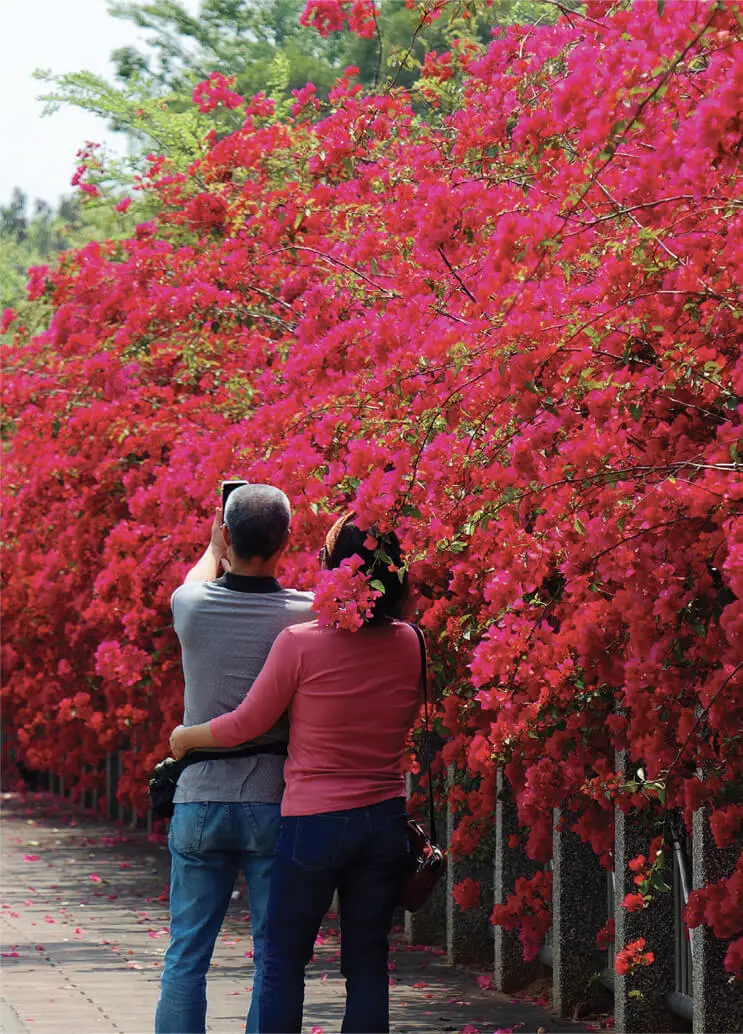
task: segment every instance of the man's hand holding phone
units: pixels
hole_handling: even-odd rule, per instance
[[[224,536],[223,526],[224,524],[222,506],[216,506],[210,535],[209,550],[213,555],[219,567],[223,570],[229,570],[230,566],[227,554],[227,548]]]
[[[224,514],[229,496],[236,489],[249,483],[244,480],[234,479],[222,482],[221,491],[221,507],[216,507],[215,519],[212,529],[211,542],[219,541],[224,545],[224,534],[222,529],[224,522]],[[222,570],[226,571],[230,571],[230,563],[225,549],[223,555],[218,559]]]
[[[240,480],[223,481],[221,491],[222,505],[215,507],[209,543],[202,557],[188,573],[184,579],[184,583],[217,579],[222,572],[231,570],[226,547],[223,515],[227,500],[232,491],[248,482]]]
[[[234,490],[247,484],[247,481],[239,479],[233,479],[222,482],[221,491],[221,499],[222,513],[224,514],[229,496]]]

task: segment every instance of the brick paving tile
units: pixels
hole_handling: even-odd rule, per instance
[[[149,835],[98,819],[66,802],[44,794],[3,794],[0,853],[2,942],[0,961],[0,1031],[10,1034],[143,1034],[152,1030],[163,954],[167,945],[167,883],[169,862],[164,835]],[[557,1020],[535,1004],[481,991],[472,974],[450,968],[440,955],[395,943],[391,958],[391,1012],[393,1034],[472,1030],[485,1034],[514,1027],[518,1034],[529,1034],[542,1025],[550,1032],[577,1032],[592,1028]],[[242,1033],[252,985],[251,943],[244,890],[239,887],[217,943],[208,983],[208,1030],[220,1034]],[[338,965],[338,940],[332,912],[327,920],[307,975],[305,1032],[322,1029],[327,1034],[340,1030],[344,996]]]

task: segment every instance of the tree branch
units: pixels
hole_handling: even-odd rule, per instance
[[[452,266],[445,254],[443,250],[443,246],[440,245],[437,250],[448,269],[460,286],[462,290],[473,302],[477,303],[477,299],[475,297],[463,281],[456,270]]]

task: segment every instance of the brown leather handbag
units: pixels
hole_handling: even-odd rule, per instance
[[[424,702],[424,715],[425,737],[422,751],[428,779],[428,794],[430,837],[421,825],[412,819],[408,821],[409,854],[408,867],[402,882],[397,904],[410,912],[416,912],[425,904],[439,879],[445,874],[447,865],[444,853],[436,843],[437,837],[430,762],[430,738],[427,684],[427,664],[425,642],[419,627],[411,625],[419,640],[421,659],[421,684]]]

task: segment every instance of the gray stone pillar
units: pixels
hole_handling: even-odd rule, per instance
[[[95,810],[95,791],[91,787],[84,790],[81,795],[81,804],[84,809],[91,811]],[[83,767],[83,776],[88,777],[92,771],[91,766],[85,765]]]
[[[89,792],[90,798],[90,808],[95,814],[99,814],[99,799],[101,795],[101,767],[99,763],[95,770],[95,781]]]
[[[446,933],[447,879],[440,878],[431,896],[424,906],[416,913],[404,912],[404,932],[406,940],[411,944],[446,946]],[[446,815],[438,811],[436,817],[439,847],[446,848]],[[406,776],[406,790],[408,798],[418,788],[416,777],[409,772]],[[426,817],[428,809],[427,803],[421,814],[413,817],[423,820],[423,825],[427,827],[428,821]]]
[[[493,906],[493,853],[485,845],[472,855],[460,858],[449,856],[447,874],[446,916],[447,950],[449,963],[480,965],[489,969],[493,963],[493,938],[490,920]],[[480,883],[481,903],[480,907],[462,910],[453,899],[453,886],[468,877]],[[448,808],[446,817],[447,825],[447,842],[451,843],[457,824],[457,816]],[[453,784],[455,771],[451,766],[447,773],[448,786]]]
[[[115,818],[117,804],[116,799],[116,790],[118,779],[118,773],[116,757],[115,753],[107,753],[105,763],[106,779],[105,790],[107,806],[106,810],[106,814],[109,819]]]
[[[723,962],[729,941],[718,939],[708,927],[704,926],[691,931],[693,1005],[693,1034],[724,1034],[743,1031],[743,986],[732,981],[724,969]],[[692,879],[694,888],[729,877],[732,872],[740,851],[740,844],[724,850],[717,848],[711,833],[706,809],[701,809],[694,813],[692,849]]]
[[[522,847],[510,848],[507,843],[510,836],[520,831],[515,804],[510,796],[510,789],[501,770],[498,774],[495,837],[494,880],[494,904],[502,904],[514,889],[517,877],[533,877],[541,866],[527,857]],[[534,979],[538,972],[538,961],[525,962],[517,932],[495,926],[493,930],[494,942],[494,984],[497,990],[507,993],[524,987]]]
[[[121,750],[117,750],[115,757],[115,783],[118,793],[118,785],[123,769]],[[116,818],[118,822],[123,822],[126,818],[125,808],[117,794],[116,801]]]
[[[675,976],[674,943],[674,907],[672,893],[656,893],[649,907],[630,914],[621,906],[625,896],[637,890],[632,872],[628,867],[628,862],[640,854],[647,855],[649,843],[656,831],[642,815],[626,815],[617,807],[615,818],[615,950],[617,954],[629,943],[643,937],[646,943],[644,950],[652,952],[655,960],[649,967],[641,967],[633,974],[626,976],[615,973],[615,1022],[617,1034],[642,1034],[649,1031],[659,1034],[685,1030],[683,1022],[668,1009],[665,996],[673,989]],[[637,766],[630,762],[625,751],[617,754],[617,768],[628,780],[635,776]],[[671,884],[673,860],[670,850],[666,858],[665,875],[667,882]]]
[[[566,828],[561,828],[561,812],[556,808],[553,838],[553,917],[552,940],[553,964],[553,1009],[561,1016],[571,1016],[577,1004],[590,998],[592,978],[600,973],[604,964],[604,953],[597,948],[596,936],[607,920],[607,872],[601,866],[593,850],[568,828],[571,821],[570,815],[563,816]]]

